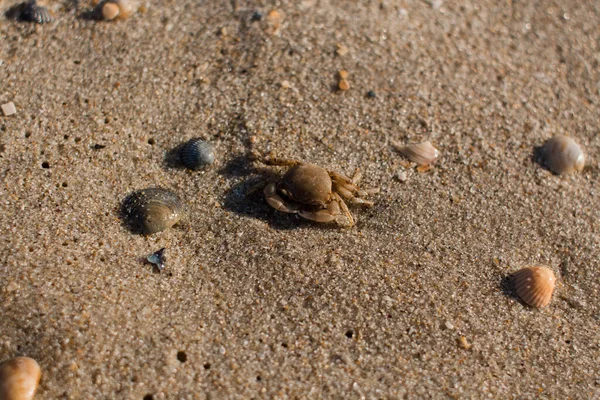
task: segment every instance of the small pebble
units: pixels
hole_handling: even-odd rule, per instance
[[[34,359],[27,357],[18,357],[7,361],[0,365],[0,399],[5,400],[31,400],[33,399],[41,377],[41,372],[40,367]]]
[[[254,22],[262,20],[263,16],[263,14],[262,13],[258,11],[254,11],[254,12],[251,17],[251,21]]]
[[[343,56],[347,54],[349,51],[349,49],[345,46],[341,44],[337,44],[337,48],[336,52],[339,56]]]
[[[403,170],[402,170],[398,172],[396,176],[397,178],[400,182],[404,182],[406,181],[408,177],[406,172]]]
[[[289,81],[285,80],[281,82],[281,86],[283,89],[287,89],[291,88],[291,85]]]
[[[376,93],[373,91],[371,90],[367,92],[367,97],[371,98],[375,98],[376,97]]]
[[[13,292],[17,290],[18,288],[17,284],[14,282],[10,282],[6,287],[6,291],[9,292]]]
[[[347,80],[343,79],[341,79],[338,86],[340,90],[345,91],[349,90],[350,86]]]
[[[16,114],[16,108],[13,102],[8,102],[10,103],[3,104],[1,107],[3,112],[5,116],[9,116],[15,114]]]
[[[461,336],[458,340],[458,343],[460,347],[467,350],[471,348],[473,346],[467,340],[465,336]]]
[[[109,21],[114,19],[119,15],[120,11],[120,9],[118,5],[114,3],[108,2],[109,3],[105,3],[102,7],[102,15],[104,19]]]
[[[339,77],[342,79],[346,79],[348,76],[348,72],[345,70],[340,70],[339,73]]]

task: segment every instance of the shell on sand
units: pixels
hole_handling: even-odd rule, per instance
[[[0,365],[0,399],[5,400],[31,400],[34,396],[41,377],[41,371],[39,365],[34,359],[27,357],[18,357],[7,361]]]
[[[420,143],[411,144],[404,146],[396,143],[392,143],[393,147],[403,155],[411,161],[416,163],[420,165],[428,165],[433,163],[439,156],[439,151],[428,141]]]
[[[553,172],[557,174],[570,173],[583,170],[585,162],[585,156],[582,149],[573,138],[567,136],[559,135],[548,140],[543,146],[542,151],[544,160],[548,168]]]
[[[184,206],[177,194],[168,190],[160,188],[147,188],[133,193],[124,200],[122,207],[122,211],[130,226],[144,234],[148,235],[162,231],[171,227],[179,222],[183,214]]]
[[[541,266],[525,267],[514,274],[514,281],[516,294],[526,303],[533,307],[539,308],[547,306],[550,302],[555,286],[556,278],[552,270],[546,267]]]
[[[116,18],[119,14],[120,13],[120,9],[118,5],[109,1],[102,6],[102,14],[104,19],[107,20],[112,20]]]

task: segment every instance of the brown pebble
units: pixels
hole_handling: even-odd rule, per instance
[[[0,365],[0,399],[5,400],[31,400],[34,396],[41,377],[41,371],[39,365],[34,359],[27,357],[18,357],[7,361]]]
[[[433,167],[430,165],[421,165],[416,168],[417,172],[422,173],[426,172],[432,169]]]
[[[102,14],[104,19],[109,21],[114,19],[119,15],[120,11],[120,9],[118,5],[114,3],[105,3],[102,8]]]
[[[340,70],[339,73],[339,77],[342,79],[346,79],[348,76],[348,72],[345,70]]]
[[[343,79],[341,79],[338,86],[340,90],[345,91],[349,90],[350,86],[347,80]]]

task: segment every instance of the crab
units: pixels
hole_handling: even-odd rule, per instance
[[[267,203],[272,207],[281,212],[297,214],[306,219],[322,223],[335,222],[338,226],[347,227],[353,226],[355,221],[345,201],[353,204],[371,207],[374,203],[362,198],[372,193],[378,193],[378,189],[361,190],[357,185],[362,175],[357,171],[351,179],[337,172],[327,170],[316,165],[293,159],[279,158],[272,156],[263,160],[264,164],[272,166],[285,166],[290,168],[279,180],[263,182],[264,187],[263,192]]]

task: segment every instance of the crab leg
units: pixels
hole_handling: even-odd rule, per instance
[[[272,207],[279,211],[290,213],[298,213],[298,206],[287,202],[276,193],[276,187],[277,187],[275,183],[269,183],[264,189],[265,198],[268,204]]]

